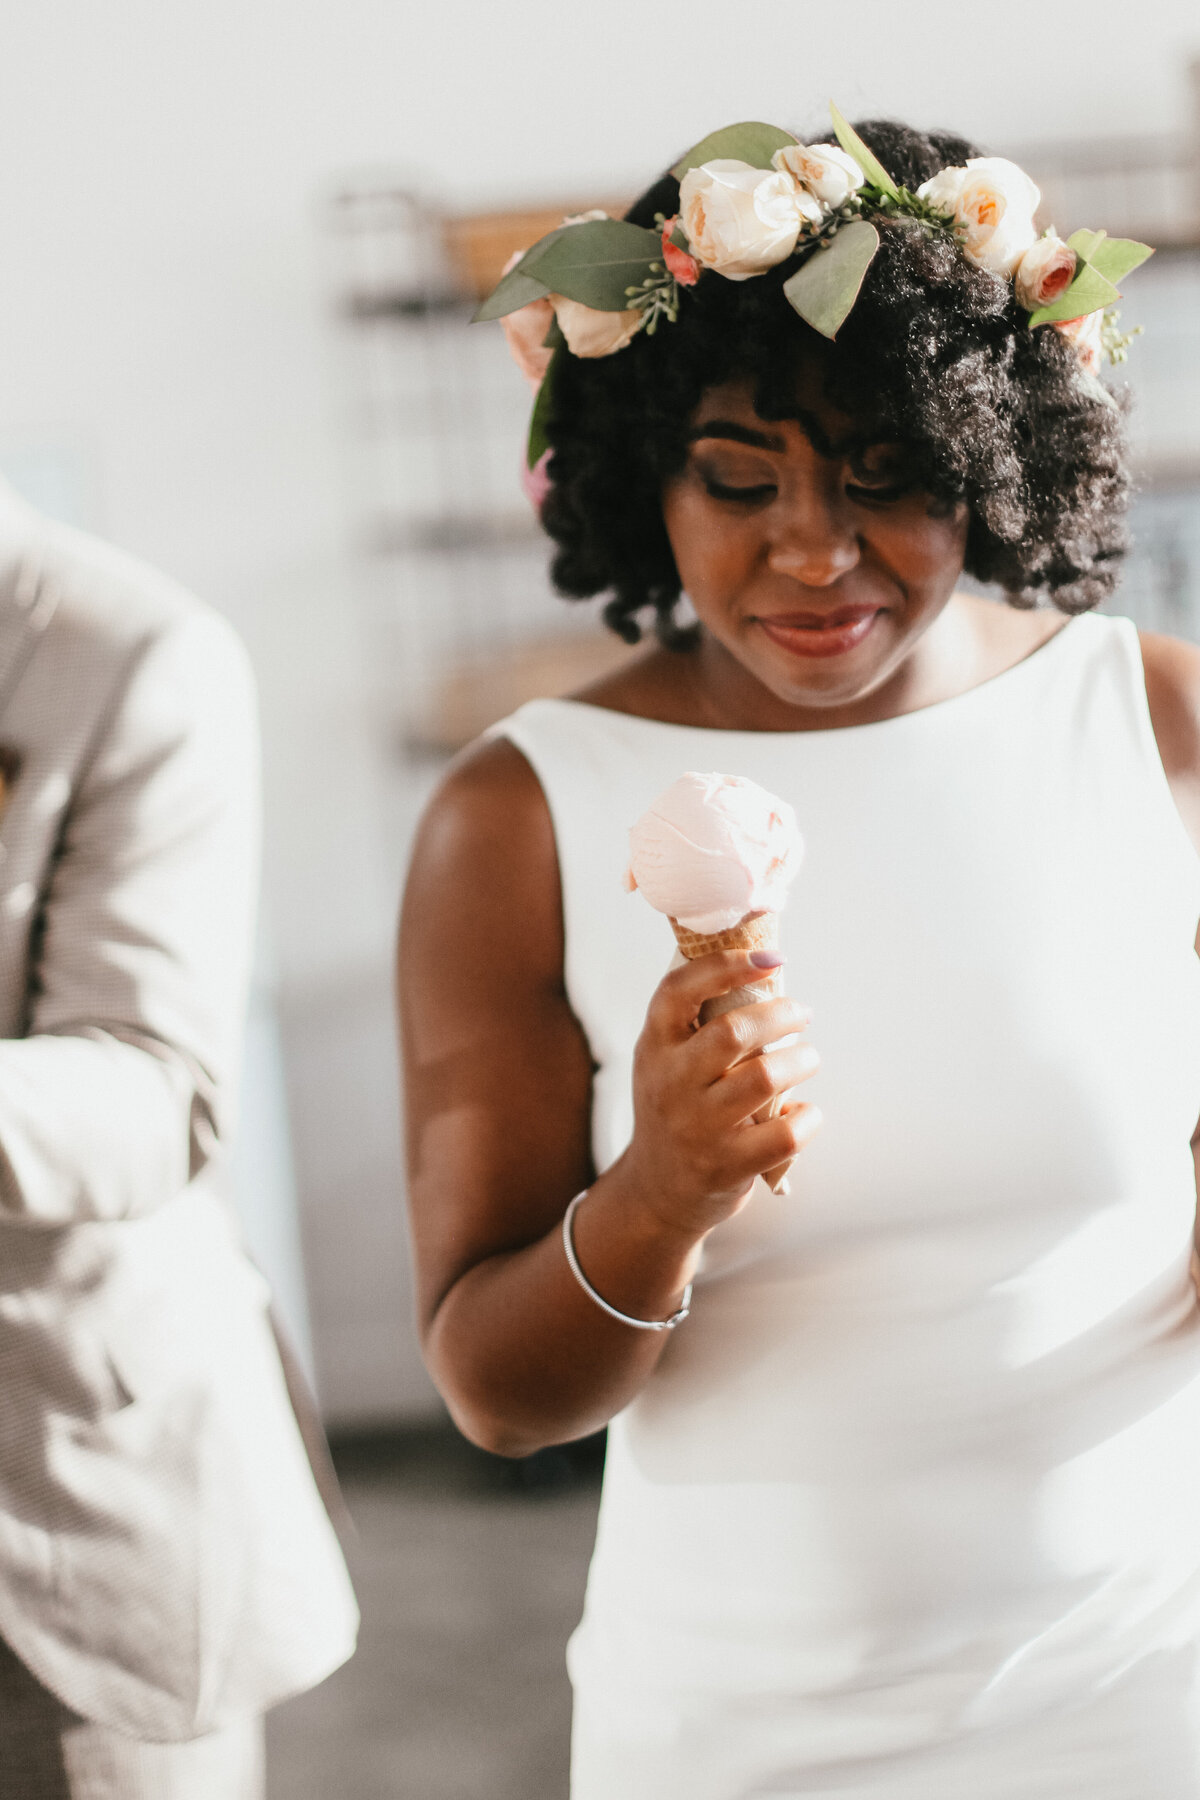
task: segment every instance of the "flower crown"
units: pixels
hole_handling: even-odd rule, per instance
[[[757,277],[793,255],[803,259],[782,290],[798,316],[831,341],[851,311],[880,243],[880,228],[901,222],[952,239],[969,262],[1012,281],[1030,328],[1053,324],[1074,342],[1084,378],[1106,402],[1110,397],[1095,379],[1103,355],[1121,362],[1132,334],[1121,335],[1111,305],[1120,297],[1117,283],[1153,253],[1149,246],[1091,230],[1078,230],[1065,242],[1051,229],[1039,236],[1033,222],[1041,191],[1017,165],[1001,157],[981,157],[941,170],[914,192],[896,184],[839,111],[830,105],[837,145],[805,145],[780,128],[757,122],[734,124],[703,138],[670,171],[680,183],[680,213],[649,228],[594,212],[570,218],[515,259],[474,319],[503,319],[515,357],[539,391],[530,430],[529,468],[544,454],[552,358],[561,350],[585,359],[607,356],[678,317],[682,294],[706,271],[739,281]]]

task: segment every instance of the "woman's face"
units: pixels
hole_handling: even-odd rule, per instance
[[[708,636],[710,656],[716,646],[787,706],[832,712],[904,682],[907,667],[928,628],[944,609],[961,572],[967,529],[966,507],[948,509],[908,484],[900,447],[867,441],[821,394],[819,365],[811,362],[802,374],[797,400],[824,455],[796,421],[766,422],[755,412],[749,381],[734,381],[709,389],[692,417],[686,467],[663,488],[664,519],[683,585]]]

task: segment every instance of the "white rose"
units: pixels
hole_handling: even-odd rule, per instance
[[[1098,375],[1103,357],[1102,333],[1104,314],[1101,309],[1069,321],[1055,322],[1054,328],[1061,332],[1073,345],[1081,368],[1088,374]]]
[[[787,173],[765,171],[736,160],[717,160],[688,171],[681,182],[680,217],[692,255],[703,265],[734,281],[751,278],[786,259],[794,250],[803,222],[819,223],[822,209]]]
[[[549,297],[556,318],[571,353],[579,358],[598,358],[612,354],[626,347],[639,327],[643,314],[637,310],[618,312],[601,311],[553,292]]]
[[[965,166],[945,168],[918,189],[918,196],[954,216],[965,227],[964,254],[976,265],[1011,278],[1022,258],[1038,238],[1032,218],[1040,201],[1040,190],[1018,166],[1005,158],[970,158]]]
[[[775,169],[789,174],[827,210],[837,210],[864,184],[864,174],[854,159],[838,146],[819,145],[810,147],[798,144],[784,147],[773,155],[772,164]]]
[[[1074,277],[1078,259],[1075,251],[1052,231],[1040,238],[1025,252],[1016,271],[1015,290],[1018,303],[1029,312],[1051,304],[1063,296]]]

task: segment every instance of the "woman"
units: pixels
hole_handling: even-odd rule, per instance
[[[749,1796],[1184,1796],[1200,1783],[1194,1687],[1200,1594],[1200,1327],[1189,1272],[1196,1195],[1188,1144],[1200,1106],[1200,654],[1114,619],[1075,618],[1114,591],[1125,541],[1122,416],[1095,378],[1099,320],[1038,322],[1037,305],[1089,271],[1031,224],[1036,192],[958,139],[870,123],[835,148],[774,153],[802,219],[788,245],[781,184],[741,205],[756,184],[726,157],[657,184],[629,216],[660,227],[676,283],[653,333],[631,322],[589,340],[533,252],[517,271],[539,344],[552,306],[566,339],[544,399],[552,483],[543,513],[564,594],[610,593],[606,620],[628,638],[653,608],[658,646],[571,700],[533,702],[457,762],[419,834],[405,908],[401,969],[415,1238],[427,1359],[459,1425],[489,1449],[517,1455],[612,1424],[597,1549],[572,1653],[575,1800],[749,1800]],[[782,925],[792,993],[698,1026],[701,1003],[750,979],[745,953],[714,955],[671,972],[665,923],[619,888],[629,825],[686,768],[754,778],[795,805],[809,856]],[[791,281],[848,224],[870,224],[880,240],[833,339],[799,317]],[[959,592],[962,570],[1003,587],[1012,606]],[[754,1179],[794,1154],[790,1196]],[[778,1119],[751,1122],[769,1096],[787,1097]],[[574,1271],[559,1227],[580,1191],[572,1219]],[[683,590],[699,624],[676,622]]]

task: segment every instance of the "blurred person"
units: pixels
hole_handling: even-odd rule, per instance
[[[1146,246],[1039,235],[1029,177],[951,134],[839,120],[840,142],[805,146],[766,126],[717,132],[615,222],[573,220],[522,258],[488,305],[540,387],[531,450],[563,595],[609,594],[605,620],[631,642],[649,612],[658,645],[567,700],[533,700],[458,759],[426,812],[405,897],[399,965],[414,1230],[425,1354],[458,1424],[481,1445],[513,1456],[610,1426],[599,1528],[582,1621],[571,1642],[574,1800],[930,1800],[1182,1799],[1200,1792],[1200,1313],[1191,1275],[1197,1197],[1190,1143],[1200,1109],[1200,652],[1088,611],[1114,594],[1127,541],[1123,413],[1097,371],[1123,348],[1106,307]],[[780,954],[720,950],[670,970],[664,921],[620,889],[632,824],[687,769],[746,776],[793,805],[810,849],[781,928],[794,991],[706,1019],[704,1002],[750,985]],[[961,591],[963,572],[1000,587],[1012,605]],[[791,1158],[791,1195],[772,1194],[761,1175]]]
[[[247,659],[228,625],[166,579],[118,552],[42,517],[0,488],[0,1303],[0,1798],[6,1800],[241,1800],[262,1795],[262,1711],[320,1680],[351,1655],[357,1618],[340,1551],[310,1473],[270,1329],[266,1285],[243,1253],[229,1195],[228,1153],[251,950],[257,855],[258,772],[253,690]]]

